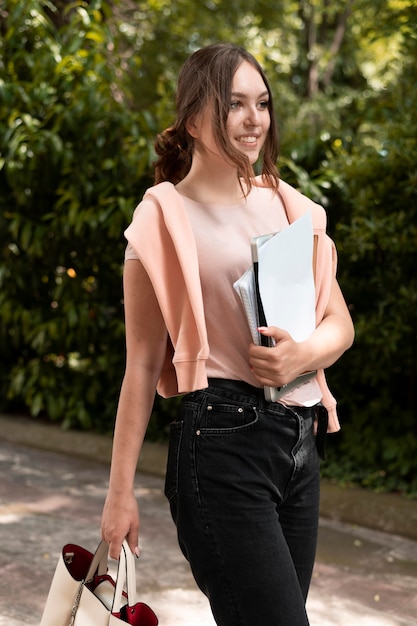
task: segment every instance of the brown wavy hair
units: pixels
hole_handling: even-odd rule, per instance
[[[271,91],[266,77],[262,68],[255,58],[243,48],[229,43],[216,43],[200,49],[190,56],[183,66],[178,79],[176,99],[177,114],[174,124],[158,135],[155,144],[155,148],[158,158],[154,165],[155,171],[155,184],[166,181],[176,184],[185,177],[191,166],[193,151],[193,139],[186,127],[188,121],[208,105],[212,106],[213,114],[212,127],[217,146],[228,161],[236,165],[238,178],[246,183],[247,189],[250,190],[254,172],[248,158],[232,146],[227,134],[226,127],[229,112],[233,77],[240,64],[245,61],[251,64],[261,75],[269,95],[268,107],[270,115],[270,127],[262,151],[262,173],[271,187],[277,190],[279,179],[276,163],[278,156],[278,135]]]

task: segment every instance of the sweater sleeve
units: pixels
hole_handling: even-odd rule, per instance
[[[170,183],[164,183],[148,190],[136,210],[131,225],[125,230],[125,235],[148,274],[153,286],[166,325],[170,340],[167,350],[165,369],[158,385],[158,392],[165,397],[207,386],[205,366],[208,355],[208,346],[196,248],[190,225],[178,194]]]

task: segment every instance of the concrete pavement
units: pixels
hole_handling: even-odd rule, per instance
[[[0,626],[13,626],[39,623],[58,556],[63,545],[68,542],[78,543],[93,551],[98,543],[101,511],[107,487],[109,438],[79,433],[63,433],[60,429],[14,418],[0,417],[0,572],[1,578],[0,607]],[[311,626],[417,626],[417,508],[417,503],[388,497],[378,500],[366,492],[348,492],[341,497],[340,490],[323,488],[323,515],[321,519],[318,555],[308,604]],[[149,446],[137,478],[137,495],[141,504],[141,556],[136,567],[139,598],[150,604],[158,615],[161,626],[215,626],[206,600],[197,588],[177,544],[175,530],[163,492],[162,466],[164,462],[164,446]],[[154,474],[144,473],[150,466]]]

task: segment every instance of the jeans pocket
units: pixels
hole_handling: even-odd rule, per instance
[[[170,501],[178,494],[179,457],[183,428],[183,421],[177,421],[170,424],[170,436],[167,461],[167,468],[165,480],[165,487],[164,491],[166,498]]]
[[[202,435],[216,435],[237,433],[253,427],[258,423],[258,413],[256,407],[245,404],[222,402],[220,403],[215,401],[211,402],[210,401],[204,408],[201,414],[201,420],[199,426],[199,433]]]

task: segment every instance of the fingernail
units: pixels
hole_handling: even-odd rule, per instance
[[[267,327],[258,327],[258,329],[256,329],[260,332],[263,332],[267,330]]]
[[[140,551],[138,546],[136,546],[136,548],[134,550],[134,556],[135,554],[136,558],[139,558],[140,556]]]

